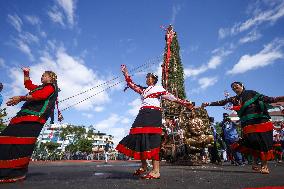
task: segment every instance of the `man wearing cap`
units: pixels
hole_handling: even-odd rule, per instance
[[[237,152],[231,148],[231,145],[240,139],[236,128],[237,126],[234,122],[233,123],[229,117],[228,113],[223,113],[223,120],[221,123],[222,131],[222,135],[227,147],[227,153],[229,157],[231,160],[232,164],[240,165],[244,164],[242,162],[242,157],[241,153]],[[234,157],[234,161],[233,159]]]

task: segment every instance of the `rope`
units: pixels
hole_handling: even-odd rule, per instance
[[[109,89],[119,84],[120,83],[124,82],[125,81],[120,81],[110,86],[105,89],[98,92],[82,100],[67,107],[61,110],[62,111],[64,111],[68,109],[81,103],[99,94],[107,90],[108,89]]]
[[[134,71],[140,69],[138,68],[142,68],[145,69],[150,67],[154,64],[158,64],[157,63],[163,56],[163,54],[162,54],[154,58],[139,66],[130,70],[129,73],[133,73],[131,72],[138,73],[144,70],[142,70],[134,72]],[[121,78],[121,76],[117,76],[112,79],[84,91],[71,96],[59,101],[59,103],[63,102],[70,99],[83,94],[94,89],[107,84],[111,82],[117,80],[115,79]],[[123,80],[120,81],[110,86],[109,86],[103,90],[100,91],[82,100],[67,107],[61,110],[62,111],[68,110],[69,109],[99,94],[121,83],[125,81]],[[14,117],[9,117],[2,120],[2,123],[7,123]],[[135,74],[130,74],[130,76],[133,76]]]
[[[100,91],[82,100],[67,107],[61,110],[62,111],[64,111],[83,102],[103,92],[123,82],[125,82],[124,79],[120,81],[118,81],[118,82],[114,84],[109,86],[103,90]],[[147,63],[149,64],[145,66],[147,67],[143,67],[146,68],[151,67],[151,64]],[[140,66],[134,69],[132,69],[132,71],[133,73],[133,70],[137,70],[139,68],[143,66]],[[134,73],[138,73],[144,70],[141,70]],[[135,75],[133,74],[129,75],[131,76]],[[153,62],[152,64],[154,64]],[[118,76],[117,78],[119,78]]]
[[[90,91],[102,86],[107,84],[111,82],[116,80],[117,79],[122,77],[120,76],[119,76],[112,78],[112,79],[98,85],[84,91],[71,96],[59,101],[59,103],[63,102],[70,99],[83,94]],[[152,62],[156,59],[158,60],[163,56],[161,55],[160,54],[157,58],[150,60],[143,64],[129,71],[130,73],[138,69],[148,65],[148,64],[152,65],[150,64],[156,64],[157,62],[158,61]]]

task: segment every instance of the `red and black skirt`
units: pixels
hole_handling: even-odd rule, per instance
[[[274,141],[274,144],[273,144],[275,156],[279,158],[280,156],[281,158],[282,153],[282,149],[281,142],[279,141]]]
[[[130,133],[120,141],[116,148],[120,152],[124,154],[129,157],[133,157],[136,160],[143,160],[150,159],[159,160],[159,155],[161,142],[162,126],[162,113],[160,110],[152,109],[141,109],[138,114],[130,130]]]
[[[232,144],[232,148],[240,152],[245,154],[249,154],[264,161],[266,161],[274,159],[273,140],[273,125],[269,120],[265,119],[257,119],[259,120],[255,120],[249,121],[242,125],[243,135],[242,139],[241,139],[236,143]]]
[[[43,126],[43,123],[33,122],[19,122],[21,123],[9,124],[0,134],[0,183],[16,182],[16,181],[25,179],[28,169],[29,161],[34,149],[37,138],[38,137]]]

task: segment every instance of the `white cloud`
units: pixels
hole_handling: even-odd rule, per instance
[[[185,78],[190,77],[194,77],[199,75],[205,72],[210,69],[215,69],[222,63],[223,59],[225,56],[225,54],[218,54],[220,55],[216,55],[212,56],[206,65],[201,65],[200,67],[196,68],[185,68],[184,70]]]
[[[4,59],[0,58],[0,68],[1,68],[5,67],[5,63]]]
[[[52,8],[51,10],[47,12],[48,15],[53,22],[58,23],[63,26],[65,26],[64,22],[63,21],[64,17],[63,19],[63,14],[56,9],[57,8]]]
[[[123,118],[121,121],[121,123],[125,124],[129,124],[130,123],[130,119],[128,118]]]
[[[238,23],[234,24],[234,26],[230,28],[220,28],[218,34],[219,32],[219,38],[224,38],[230,35],[235,35],[241,32],[247,31],[248,30],[254,27],[256,27],[264,23],[268,22],[272,24],[284,16],[284,4],[282,1],[281,3],[274,7],[274,8],[264,11],[260,11],[258,10],[256,15],[255,15],[251,18],[243,22]]]
[[[208,63],[208,69],[216,69],[222,62],[222,57],[218,56],[213,56]]]
[[[172,14],[170,24],[174,25],[173,24],[175,23],[176,17],[180,10],[181,10],[181,6],[179,5],[174,5],[172,8]]]
[[[39,17],[32,15],[26,15],[25,18],[29,23],[33,25],[37,25],[41,24],[41,22],[39,18]]]
[[[36,36],[28,32],[23,32],[19,34],[19,37],[21,40],[22,41],[25,43],[31,44],[32,43],[37,43],[39,42],[39,38]]]
[[[83,116],[89,118],[87,119],[93,118],[94,115],[89,113],[82,113]]]
[[[205,72],[206,70],[207,72],[208,68],[206,65],[203,65],[197,68],[185,68],[184,70],[185,78],[189,77],[193,77]]]
[[[262,36],[258,31],[254,30],[250,32],[244,37],[239,40],[239,43],[243,44],[246,43],[250,42],[255,41],[261,37]]]
[[[76,7],[75,2],[74,0],[56,0],[57,5],[56,3],[47,13],[49,17],[50,17],[53,22],[58,23],[63,26],[67,25],[64,21],[66,17],[68,23],[70,27],[73,27],[74,23],[74,19],[75,15],[74,12]]]
[[[128,105],[132,107],[128,110],[128,112],[129,114],[133,116],[136,116],[138,113],[141,106],[141,100],[142,99],[138,98],[128,104]]]
[[[115,146],[120,142],[122,138],[126,136],[129,132],[129,129],[127,129],[120,127],[116,127],[118,128],[112,128],[112,129],[107,131],[107,133],[112,135],[113,136],[114,136],[113,142],[114,140],[114,146]]]
[[[16,47],[25,54],[28,55],[28,56],[32,62],[34,60],[34,56],[33,56],[30,48],[24,41],[20,40],[16,40],[17,45]]]
[[[57,0],[58,4],[62,7],[67,17],[69,23],[72,25],[74,24],[74,11],[76,7],[75,6],[75,1],[73,0]]]
[[[284,58],[284,55],[281,49],[282,46],[283,48],[284,43],[284,39],[276,39],[270,43],[263,48],[260,52],[254,55],[249,55],[247,54],[242,56],[237,64],[235,64],[233,68],[226,73],[229,74],[237,74],[244,73],[250,70],[258,69],[258,68],[267,66],[268,65],[273,64],[276,60]]]
[[[229,32],[230,33],[228,28],[220,28],[218,31],[218,35],[220,39],[222,39],[226,37],[228,34],[229,36]]]
[[[30,67],[31,69],[31,78],[36,84],[40,84],[41,74],[46,70],[51,70],[55,71],[58,77],[58,84],[61,91],[59,94],[59,100],[64,99],[73,95],[89,89],[101,83],[105,83],[106,81],[95,74],[92,69],[87,68],[84,64],[84,61],[71,56],[65,52],[63,48],[57,50],[56,57],[52,59],[47,53],[39,59],[39,63],[36,64]],[[71,108],[73,109],[82,110],[90,110],[99,105],[101,105],[110,101],[109,95],[106,91],[101,92],[106,86],[102,86],[71,99],[63,102],[59,104],[61,110],[69,106],[82,101],[87,98],[99,92],[99,94]],[[16,95],[25,94],[27,91],[23,87],[23,76],[22,71],[18,68],[11,68],[9,76],[14,80],[10,85],[12,88],[11,92],[13,96]],[[102,108],[97,108],[98,111]]]
[[[45,37],[43,38],[47,37],[47,36],[46,32],[42,31],[40,31],[40,33],[41,37]]]
[[[105,130],[105,129],[114,127],[119,121],[120,123],[120,119],[122,119],[116,114],[111,114],[108,118],[99,122],[95,124],[94,125],[97,130]]]
[[[12,15],[9,14],[8,17],[8,22],[19,32],[21,32],[23,23],[20,17],[17,15],[16,14]]]
[[[218,80],[217,77],[202,77],[204,78],[200,78],[198,81],[199,85],[200,85],[200,89],[204,90],[209,87],[214,85]]]
[[[127,39],[120,39],[119,42],[119,46],[123,49],[125,49],[125,52],[129,54],[130,53],[136,52],[135,51],[137,48],[137,44],[136,44],[134,39],[130,38],[125,38]]]
[[[111,114],[108,118],[99,122],[94,124],[93,126],[98,130],[114,136],[114,142],[116,146],[120,140],[129,132],[130,127],[129,125],[130,121],[129,119],[122,116],[120,116],[116,114]],[[124,127],[127,127],[127,129],[125,128]],[[121,127],[122,125],[123,127]]]
[[[102,112],[104,109],[104,107],[100,106],[96,106],[94,109],[95,112]]]
[[[199,93],[202,91],[206,90],[207,88],[215,85],[218,81],[218,77],[216,76],[214,77],[205,77],[198,79],[198,85],[200,85],[196,88],[190,90],[189,92],[190,94]]]
[[[192,67],[189,68],[185,68],[184,71],[185,78],[190,77],[195,77],[211,69],[215,69],[222,64],[222,63],[227,56],[232,53],[232,48],[233,50],[234,46],[231,46],[226,49],[222,47],[220,48],[215,49],[210,53],[214,54],[212,56],[207,63],[208,64],[204,64],[196,68],[192,68]]]
[[[41,30],[41,26],[42,22],[39,17],[38,17],[34,15],[25,15],[25,20],[30,24],[36,28],[37,28],[37,32],[39,33],[39,36],[44,38],[48,36],[47,35],[46,32]],[[52,14],[51,17],[53,16]]]

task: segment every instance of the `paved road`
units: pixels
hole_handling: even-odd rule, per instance
[[[242,167],[230,165],[230,164],[219,166],[208,164],[201,166],[174,166],[165,164],[161,166],[161,179],[157,180],[143,180],[132,176],[132,172],[139,166],[138,162],[130,161],[117,161],[106,164],[102,162],[80,161],[75,162],[66,161],[62,162],[31,162],[28,175],[26,180],[22,182],[11,184],[0,184],[0,188],[15,189],[34,189],[38,188],[43,189],[129,189],[139,188],[156,189],[163,188],[173,189],[177,188],[198,189],[222,189],[233,189],[253,187],[284,186],[284,164],[277,164],[273,162],[270,163],[271,172],[268,176],[257,173],[251,171],[251,167],[247,165]]]

